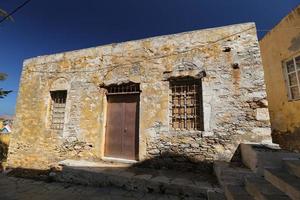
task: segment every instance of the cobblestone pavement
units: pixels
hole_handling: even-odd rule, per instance
[[[6,175],[0,175],[0,200],[119,200],[117,199],[124,200],[140,199],[147,200],[167,200],[192,199],[190,198],[181,198],[177,196],[157,194],[153,194],[136,192],[132,192],[116,188],[110,187],[99,188],[74,185],[59,183],[49,183],[27,179],[18,178],[5,176]]]

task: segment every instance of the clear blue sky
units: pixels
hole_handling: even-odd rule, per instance
[[[256,22],[258,29],[270,29],[295,7],[300,4],[300,0],[88,0],[84,1],[74,0],[33,0],[14,16],[15,22],[7,22],[0,24],[0,71],[8,74],[8,80],[0,83],[0,88],[15,90],[6,99],[0,99],[0,114],[14,114],[17,94],[23,59],[48,54],[118,42],[174,33],[251,21]],[[8,11],[12,10],[26,0],[0,0],[0,7]],[[263,36],[264,32],[259,32],[259,37]]]

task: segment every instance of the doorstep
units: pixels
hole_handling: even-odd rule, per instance
[[[119,158],[107,157],[103,157],[102,160],[105,161],[118,163],[133,164],[138,162],[139,161],[126,159]]]

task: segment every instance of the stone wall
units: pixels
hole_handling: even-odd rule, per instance
[[[9,154],[8,164],[13,167],[34,168],[46,168],[53,163],[67,158],[72,159],[98,160],[103,157],[107,101],[104,88],[98,86],[131,82],[140,84],[139,160],[144,161],[164,157],[168,161],[184,162],[188,160],[196,163],[207,162],[214,160],[229,160],[232,156],[240,142],[270,142],[270,126],[264,81],[264,76],[254,22],[164,36],[116,44],[28,59],[24,63],[16,111],[16,117]],[[165,76],[197,76],[202,73],[207,75],[201,79],[203,89],[204,131],[173,131],[169,124],[170,120],[170,92],[169,83]],[[49,128],[50,89],[54,87],[65,88],[68,92],[65,119],[64,131],[54,131]]]
[[[272,128],[272,139],[284,149],[300,151],[300,117],[299,113],[300,107],[300,100],[293,100],[289,99],[287,86],[285,76],[284,66],[283,63],[294,56],[300,55],[300,36],[299,32],[300,22],[300,5],[285,17],[268,33],[265,36],[260,42],[261,49],[266,82]]]

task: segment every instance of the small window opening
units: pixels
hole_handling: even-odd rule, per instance
[[[51,98],[51,129],[58,130],[63,130],[64,124],[65,109],[66,105],[67,91],[65,90],[61,90],[57,91],[52,91],[50,92]]]
[[[285,62],[285,69],[286,73],[287,85],[289,97],[290,100],[296,100],[300,99],[300,56],[297,56]]]
[[[171,99],[172,103],[171,108],[171,125],[174,130],[195,130],[202,131],[204,130],[203,115],[202,91],[202,84],[200,79],[188,78],[181,78],[179,79],[175,79],[170,81],[171,93]]]

